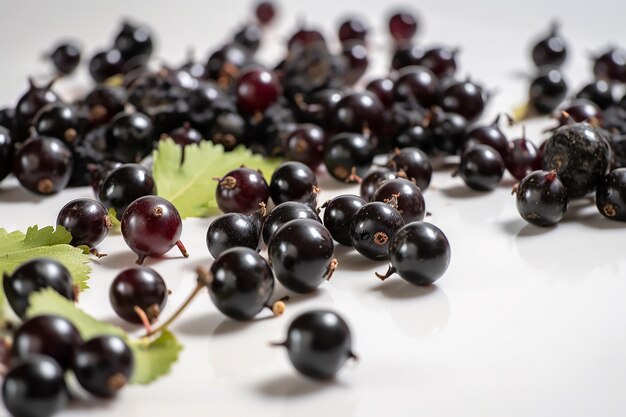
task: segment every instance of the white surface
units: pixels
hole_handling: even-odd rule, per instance
[[[344,247],[337,250],[340,270],[313,295],[293,297],[283,318],[237,324],[218,313],[204,293],[172,329],[186,346],[170,375],[147,387],[128,387],[115,401],[76,403],[59,416],[234,416],[366,416],[395,415],[508,417],[547,416],[623,416],[626,405],[626,331],[624,224],[607,221],[586,201],[574,203],[565,220],[554,229],[541,229],[525,224],[516,211],[509,178],[493,193],[475,194],[446,171],[437,173],[425,195],[431,221],[446,233],[452,245],[452,260],[446,276],[428,289],[414,288],[396,276],[381,284],[372,273],[385,270],[386,264],[370,262]],[[531,70],[527,47],[533,35],[544,30],[552,17],[559,17],[573,57],[565,69],[572,85],[580,86],[590,74],[586,53],[625,38],[625,4],[606,0],[580,5],[570,0],[541,5],[537,2],[435,2],[419,5],[423,24],[420,38],[426,41],[462,46],[460,75],[468,74],[498,91],[484,118],[489,119],[498,111],[508,111],[523,101],[528,82],[514,74]],[[170,60],[183,60],[187,46],[195,45],[202,58],[249,16],[249,2],[222,2],[173,3],[48,1],[3,2],[0,8],[2,75],[0,79],[0,104],[13,102],[25,87],[27,74],[44,75],[45,71],[36,58],[61,36],[75,36],[92,50],[109,42],[119,15],[132,16],[151,25],[159,35],[158,55]],[[268,346],[269,341],[281,340],[291,319],[301,311],[320,307],[336,309],[349,321],[360,362],[347,365],[334,383],[320,384],[297,376],[283,351]],[[89,189],[69,190],[45,199],[21,191],[12,180],[0,185],[0,227],[25,230],[30,224],[53,225],[58,211],[70,199],[91,194]],[[192,257],[182,260],[174,250],[168,259],[147,261],[164,276],[173,292],[163,317],[167,317],[194,286],[194,266],[211,263],[205,244],[205,232],[211,219],[194,219],[184,223],[183,239]],[[297,14],[329,30],[335,26],[340,15],[356,10],[381,32],[384,13],[390,8],[380,2],[318,0],[314,2],[284,2],[283,17],[273,36],[290,32]],[[109,236],[99,248],[110,256],[94,262],[90,291],[82,295],[81,306],[98,317],[118,323],[108,303],[108,286],[119,269],[132,264],[135,258],[119,236]],[[322,199],[357,190],[321,177]],[[380,56],[373,72],[383,74],[388,61],[380,41],[374,44]],[[544,123],[529,125],[529,136],[537,140]],[[274,44],[265,56],[278,56],[280,45]],[[519,136],[519,126],[509,132]]]

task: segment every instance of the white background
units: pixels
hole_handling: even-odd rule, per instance
[[[431,221],[446,233],[452,245],[452,262],[445,277],[428,289],[414,288],[396,276],[381,284],[372,274],[387,267],[367,260],[345,248],[338,248],[339,271],[313,295],[293,297],[283,318],[245,323],[234,322],[219,314],[204,293],[172,329],[186,346],[170,375],[147,387],[129,387],[115,401],[74,403],[62,416],[246,416],[366,416],[393,415],[509,417],[546,416],[623,416],[626,405],[626,328],[625,225],[604,219],[587,199],[573,203],[565,220],[555,228],[543,229],[528,225],[519,217],[509,191],[514,181],[507,176],[498,190],[484,194],[470,191],[447,170],[437,174],[425,195]],[[420,40],[426,44],[438,43],[461,47],[459,76],[470,75],[496,92],[484,120],[523,103],[532,66],[527,51],[532,38],[546,29],[551,18],[559,18],[570,47],[570,58],[564,72],[576,90],[591,76],[588,54],[612,44],[626,46],[625,5],[616,1],[574,2],[441,1],[416,4],[421,16]],[[182,62],[187,47],[194,46],[202,60],[252,15],[249,2],[231,0],[226,2],[72,1],[3,1],[0,7],[0,105],[13,105],[26,86],[27,74],[45,78],[51,70],[37,58],[60,37],[77,37],[90,52],[109,43],[121,16],[130,16],[153,27],[158,35],[157,55],[168,61]],[[301,311],[322,307],[335,309],[349,321],[360,362],[346,366],[335,382],[324,384],[309,381],[296,374],[283,351],[268,347],[268,342],[282,339],[289,321]],[[295,27],[296,16],[323,28],[331,40],[340,17],[355,12],[368,21],[377,35],[371,45],[373,74],[385,74],[389,53],[383,18],[392,7],[379,1],[317,1],[283,3],[282,18],[268,35],[271,41],[263,53],[270,63],[280,55],[282,42]],[[59,209],[72,198],[92,195],[88,189],[69,190],[45,199],[28,193],[9,180],[0,185],[0,227],[24,230],[31,224],[53,225]],[[194,286],[194,267],[211,263],[204,236],[211,219],[191,219],[184,223],[183,239],[192,257],[181,260],[175,250],[165,259],[147,261],[163,275],[172,291],[165,317]],[[110,256],[94,263],[90,291],[82,295],[81,306],[98,317],[119,324],[108,303],[108,286],[120,268],[132,265],[135,258],[119,236],[110,236],[99,248]],[[354,191],[321,175],[323,198]],[[58,85],[61,95],[71,96],[86,77],[84,73]],[[551,122],[528,123],[529,137],[539,143],[542,129]],[[520,126],[507,129],[511,136],[520,136]]]

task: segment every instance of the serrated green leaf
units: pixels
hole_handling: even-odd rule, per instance
[[[0,229],[0,275],[5,273],[9,274],[21,264],[33,258],[42,257],[54,259],[63,264],[70,272],[75,283],[83,290],[88,288],[87,283],[91,269],[88,264],[90,260],[88,255],[89,249],[85,247],[74,247],[68,244],[72,238],[71,234],[61,226],[54,228],[50,226],[40,229],[36,226],[32,226],[27,231],[25,235],[20,232],[13,232],[9,233],[4,229]]]
[[[230,152],[225,152],[223,146],[204,141],[196,146],[186,146],[185,151],[185,157],[184,164],[180,165],[182,148],[170,139],[160,141],[154,153],[153,160],[153,174],[157,187],[158,195],[170,201],[178,210],[182,218],[207,216],[217,211],[217,205],[215,199],[215,191],[217,184],[213,177],[222,177],[229,171],[242,165],[254,169],[259,169],[268,181],[274,171],[281,161],[277,159],[267,159],[254,154],[243,146],[239,146]]]
[[[51,314],[63,317],[74,324],[84,340],[101,335],[114,335],[120,337],[126,341],[133,352],[135,361],[135,368],[130,383],[143,385],[147,384],[168,373],[171,367],[177,360],[182,347],[174,335],[166,330],[161,333],[159,337],[153,340],[141,339],[131,339],[124,330],[114,325],[97,320],[80,309],[73,303],[50,289],[45,289],[30,296],[30,307],[27,312],[28,318],[44,314]]]

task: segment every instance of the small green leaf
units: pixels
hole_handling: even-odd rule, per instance
[[[73,303],[50,289],[45,289],[30,296],[30,307],[27,312],[28,318],[44,314],[50,314],[63,317],[74,324],[84,340],[101,335],[115,335],[125,340],[133,352],[135,363],[135,368],[130,383],[143,385],[147,384],[168,373],[173,365],[177,360],[182,347],[174,335],[166,330],[161,333],[159,337],[153,340],[143,339],[131,339],[124,330],[114,325],[97,320],[80,309]]]
[[[54,259],[63,264],[70,272],[76,284],[83,290],[88,288],[87,282],[91,269],[88,264],[90,259],[88,255],[89,251],[87,247],[74,247],[68,244],[72,238],[71,234],[61,226],[54,228],[50,226],[40,229],[36,226],[32,226],[27,231],[25,235],[19,231],[9,233],[4,229],[0,229],[0,275],[5,273],[10,274],[21,264],[33,258],[42,257]]]
[[[217,205],[215,199],[215,191],[217,184],[213,177],[222,177],[229,171],[242,165],[254,169],[259,169],[268,181],[274,171],[281,161],[277,159],[267,159],[254,154],[243,146],[239,146],[230,152],[225,152],[222,146],[205,141],[196,146],[192,145],[185,148],[185,161],[180,165],[182,148],[170,139],[159,141],[158,147],[154,153],[153,174],[157,187],[157,191],[160,196],[170,201],[178,210],[182,218],[207,216],[217,211]]]
[[[112,226],[110,231],[116,233],[120,233],[121,228],[121,224],[120,220],[118,220],[116,215],[116,211],[113,207],[108,209],[108,214],[111,221]]]

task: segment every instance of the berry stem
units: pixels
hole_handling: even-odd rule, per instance
[[[376,272],[375,274],[382,282],[396,272],[396,268],[390,265],[388,268],[387,272],[383,275],[380,274]]]
[[[325,279],[328,281],[330,280],[333,274],[337,268],[338,266],[338,260],[335,258],[333,258],[330,263],[324,275]]]
[[[196,286],[194,289],[183,303],[170,318],[156,328],[146,333],[145,337],[149,337],[162,331],[173,323],[191,303],[204,287],[210,284],[213,278],[211,273],[203,267],[198,267],[196,271],[197,275],[197,281]]]
[[[176,245],[180,251],[182,255],[186,258],[190,257],[189,256],[189,254],[186,249],[182,241],[178,240],[176,243]]]
[[[133,309],[141,321],[148,334],[152,333],[152,328],[150,322],[146,313],[143,309],[136,305],[133,308]]]
[[[101,258],[107,256],[107,254],[105,253],[100,253],[97,249],[93,248],[88,251],[93,255],[100,259]]]

